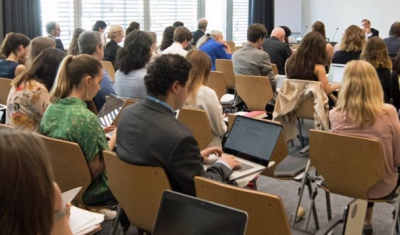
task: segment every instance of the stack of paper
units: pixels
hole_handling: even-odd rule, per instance
[[[99,224],[103,222],[104,220],[104,215],[102,214],[92,212],[78,208],[74,206],[71,206],[71,208],[70,213],[71,211],[69,223],[73,234],[76,235],[81,235],[86,234],[99,228]]]

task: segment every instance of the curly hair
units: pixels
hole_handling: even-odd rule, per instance
[[[144,78],[147,94],[156,97],[162,96],[166,96],[168,91],[171,87],[175,81],[177,81],[184,86],[188,79],[192,64],[183,57],[179,55],[171,54],[165,54],[158,58],[150,65]]]
[[[138,30],[129,33],[124,42],[124,47],[119,50],[117,54],[116,61],[116,66],[119,70],[125,74],[127,74],[133,70],[144,68],[150,60],[151,56],[151,48],[153,44],[153,40],[151,36],[147,32]]]
[[[340,48],[340,50],[348,52],[355,51],[362,51],[364,46],[366,42],[365,35],[361,28],[355,25],[351,25],[346,29],[341,41]]]

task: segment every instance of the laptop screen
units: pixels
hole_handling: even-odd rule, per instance
[[[118,114],[121,110],[125,102],[125,100],[118,98],[114,96],[110,96],[105,103],[100,111],[99,111],[97,116],[101,125],[104,127],[110,126],[114,121]]]
[[[235,120],[228,137],[224,145],[224,151],[228,153],[262,165],[267,165],[276,145],[283,128],[281,125],[270,122],[255,119],[242,116],[236,116]]]
[[[331,64],[329,72],[329,82],[332,83],[340,84],[342,81],[344,73],[345,64]]]
[[[189,235],[207,235],[211,234],[228,235],[243,235],[245,231],[247,222],[247,213],[236,209],[219,204],[214,203],[201,199],[170,191],[164,191],[153,233],[155,235]]]

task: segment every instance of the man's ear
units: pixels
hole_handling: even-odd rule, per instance
[[[179,81],[177,80],[172,84],[171,88],[171,92],[174,94],[177,94],[179,90],[179,86],[181,86]]]

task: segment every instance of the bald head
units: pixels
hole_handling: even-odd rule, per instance
[[[271,34],[271,38],[273,36],[278,38],[280,41],[284,41],[285,37],[285,33],[284,29],[280,28],[281,27],[277,27],[275,28],[274,28]]]

